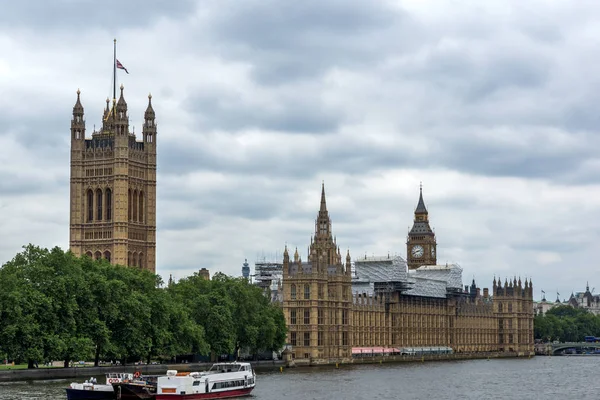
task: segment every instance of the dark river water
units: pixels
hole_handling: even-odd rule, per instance
[[[286,370],[282,373],[274,372],[257,374],[257,385],[250,400],[336,399],[545,399],[569,399],[600,398],[600,380],[598,376],[600,356],[563,357],[535,357],[531,359],[480,360],[449,362],[436,362],[351,366]],[[6,383],[0,385],[0,400],[33,399],[66,399],[65,388],[72,380],[55,380]]]

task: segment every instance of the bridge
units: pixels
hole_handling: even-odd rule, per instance
[[[565,343],[543,343],[535,345],[535,353],[541,355],[557,355],[579,353],[584,353],[589,352],[600,351],[600,342],[567,342]]]

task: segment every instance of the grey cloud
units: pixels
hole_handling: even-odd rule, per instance
[[[36,1],[13,2],[9,5],[3,6],[0,15],[0,30],[6,29],[23,28],[48,33],[48,30],[57,30],[70,31],[73,35],[79,30],[88,30],[92,28],[101,28],[113,32],[120,29],[146,25],[165,17],[179,18],[187,16],[195,7],[195,3],[191,0],[130,0],[126,1],[112,0],[105,0],[100,2],[93,0],[54,0],[50,1],[40,0]]]
[[[225,130],[232,131],[255,128],[269,130],[305,133],[324,133],[336,131],[340,117],[326,107],[316,96],[312,98],[303,98],[300,93],[294,98],[277,98],[271,108],[257,104],[244,104],[241,99],[232,94],[224,93],[210,93],[202,92],[191,96],[184,101],[184,106],[199,122],[199,127],[211,130]]]
[[[358,0],[336,0],[324,2],[314,0],[301,2],[272,1],[218,2],[233,6],[216,8],[209,22],[213,38],[221,44],[219,52],[233,58],[251,62],[255,70],[255,76],[259,82],[277,85],[322,74],[324,70],[336,65],[367,65],[380,58],[382,47],[392,47],[398,49],[410,45],[412,34],[417,34],[414,24],[407,15],[380,1],[366,3]]]

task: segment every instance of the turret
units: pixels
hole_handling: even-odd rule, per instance
[[[289,255],[287,247],[287,245],[285,245],[284,255],[283,262],[283,274],[284,280],[289,274]]]
[[[125,86],[121,85],[120,88],[120,96],[118,101],[116,104],[115,123],[116,121],[117,133],[119,135],[128,135],[129,131],[128,130],[129,125],[129,121],[127,113],[127,104],[124,98],[123,91]]]
[[[152,146],[155,146],[156,136],[156,130],[155,113],[153,109],[151,101],[153,95],[149,94],[148,97],[148,105],[144,115],[144,122],[142,130],[144,143],[153,144]]]
[[[346,258],[345,271],[346,275],[351,276],[351,257],[348,248]]]
[[[75,104],[73,108],[73,117],[71,123],[71,137],[72,141],[79,141],[83,143],[85,136],[85,132],[84,109],[80,100],[80,91],[78,88],[77,93],[77,99]]]

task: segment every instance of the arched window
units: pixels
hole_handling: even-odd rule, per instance
[[[513,310],[512,309],[512,303],[508,303],[508,311],[510,314]]]
[[[110,262],[111,260],[111,255],[110,251],[105,251],[104,254],[104,258]]]
[[[112,219],[112,192],[110,188],[105,189],[105,199],[106,215],[105,217],[108,222]]]
[[[310,300],[310,286],[309,284],[305,284],[304,287],[304,299],[308,300],[309,298]]]
[[[96,192],[97,202],[96,206],[97,210],[97,220],[100,221],[102,220],[102,210],[103,198],[103,194],[101,190],[99,189],[98,188]]]
[[[498,306],[498,312],[501,312],[499,313],[503,312],[503,307],[502,303],[499,303]]]
[[[128,192],[128,220],[131,221],[132,219],[132,196],[131,189],[129,189]]]
[[[128,252],[128,257],[127,264],[128,266],[132,266],[132,253],[130,252]]]
[[[130,266],[137,266],[137,253],[134,252],[132,255],[132,265]]]
[[[133,221],[135,222],[137,221],[137,217],[138,195],[137,190],[133,192],[132,209]]]
[[[100,260],[102,257],[102,253],[100,251],[96,251],[95,254],[94,258],[97,260]]]
[[[144,222],[144,195],[142,191],[140,191],[139,196],[139,207],[138,211],[139,215],[139,222],[142,223]]]
[[[87,193],[87,221],[92,223],[93,219],[93,209],[94,211],[93,204],[93,192],[90,188]]]
[[[89,251],[84,254],[90,258],[93,258],[93,255],[91,251]]]
[[[296,286],[297,285],[293,284],[291,286],[291,299],[294,300],[296,299]]]
[[[138,267],[141,269],[143,269],[144,262],[143,261],[143,253],[139,253],[138,260]]]

